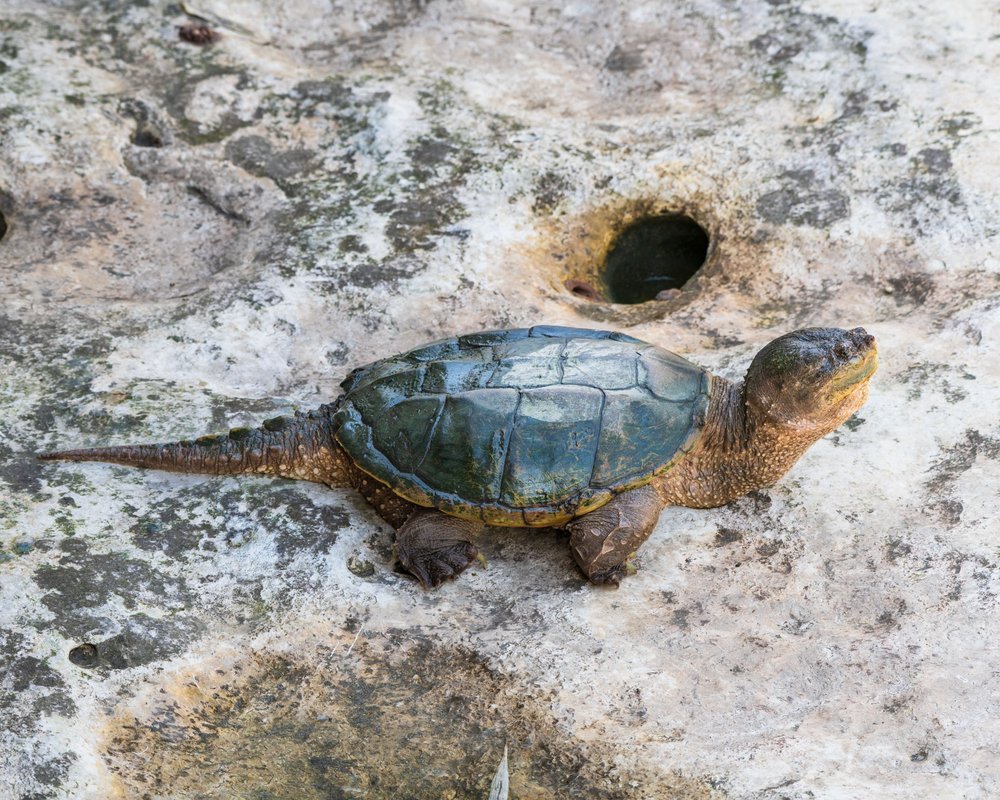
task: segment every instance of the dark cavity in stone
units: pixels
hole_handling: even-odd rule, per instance
[[[583,299],[591,301],[599,301],[603,299],[600,292],[593,285],[586,281],[578,279],[568,279],[564,284],[567,289],[573,294]]]
[[[696,222],[686,215],[671,214],[643,218],[626,227],[613,242],[605,258],[602,274],[607,299],[612,303],[634,304],[656,299],[670,299],[673,290],[680,290],[705,262],[710,241],[707,232]]]
[[[72,649],[69,654],[69,658],[70,662],[82,668],[93,668],[97,666],[99,659],[98,649],[95,645],[88,643],[84,643]]]
[[[6,235],[8,228],[7,224],[6,219],[2,211],[0,211],[0,240],[2,240]]]
[[[161,148],[164,144],[162,136],[148,123],[141,123],[134,132],[131,141],[135,146]]]

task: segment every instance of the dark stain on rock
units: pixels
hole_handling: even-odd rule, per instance
[[[797,42],[783,43],[780,37],[771,32],[755,37],[749,44],[752,50],[765,56],[770,64],[779,64],[789,61],[802,51],[802,44]]]
[[[185,187],[186,192],[197,199],[222,216],[233,222],[246,226],[250,225],[251,220],[233,208],[232,204],[224,200],[214,192],[196,184],[190,184]]]
[[[957,403],[969,396],[967,391],[953,383],[949,376],[966,380],[975,380],[975,376],[968,372],[964,365],[923,361],[913,364],[900,374],[900,383],[908,386],[907,399],[911,401],[919,399],[927,392],[940,394],[950,403]]]
[[[95,628],[106,628],[109,622],[98,614],[101,607],[117,598],[128,608],[134,608],[141,602],[161,607],[167,599],[190,600],[190,594],[183,579],[169,576],[146,563],[119,553],[92,553],[86,540],[75,537],[61,541],[58,548],[63,553],[57,564],[44,564],[34,574],[34,581],[44,593],[40,602],[55,615],[53,620],[38,623],[55,629],[68,638],[78,640],[91,634]]]
[[[635,773],[610,766],[616,762],[615,743],[592,740],[585,745],[563,733],[549,709],[552,697],[525,688],[463,649],[447,649],[412,631],[374,635],[361,630],[343,633],[310,653],[298,646],[295,656],[249,652],[235,664],[208,664],[200,674],[178,673],[152,692],[141,720],[129,714],[115,718],[105,738],[104,759],[123,786],[147,799],[196,795],[204,800],[244,796],[306,800],[362,796],[374,800],[403,797],[484,798],[505,743],[510,748],[511,796],[537,799],[669,797],[678,800],[710,797],[704,784],[672,774]]]
[[[964,506],[961,502],[953,498],[932,501],[926,508],[936,516],[942,524],[949,528],[954,527],[960,524]]]
[[[40,758],[32,767],[32,776],[38,784],[52,790],[58,790],[63,786],[69,773],[69,768],[78,758],[77,754],[70,752],[66,752],[55,756]],[[42,800],[42,798],[53,798],[63,794],[43,790],[20,796],[19,800]]]
[[[335,367],[342,367],[347,363],[350,352],[350,348],[346,342],[340,342],[338,345],[325,352],[324,357],[327,363]]]
[[[907,708],[912,703],[914,699],[912,695],[899,695],[890,700],[882,706],[882,710],[886,713],[895,714]]]
[[[633,72],[642,68],[644,62],[641,50],[625,48],[620,45],[615,46],[604,62],[604,68],[609,71],[614,72]]]
[[[869,97],[867,92],[861,91],[856,92],[850,92],[845,95],[840,115],[837,121],[839,122],[863,115],[869,102]]]
[[[971,112],[961,112],[941,120],[937,128],[948,136],[954,139],[959,139],[981,128],[982,120],[980,116]]]
[[[453,161],[459,150],[452,142],[448,140],[446,132],[438,131],[438,136],[427,136],[419,137],[411,147],[407,149],[406,153],[413,166],[406,176],[416,179],[429,177],[426,170],[432,170]],[[424,168],[425,172],[419,169]]]
[[[789,618],[780,625],[780,629],[794,636],[802,636],[815,626],[815,621],[811,619],[792,613]]]
[[[926,148],[919,151],[914,159],[914,163],[920,170],[933,175],[940,175],[951,171],[953,166],[950,152],[946,149],[942,148]]]
[[[912,546],[908,543],[901,539],[896,537],[890,537],[886,543],[885,548],[885,555],[886,559],[890,564],[894,564],[901,558],[909,556],[912,552]]]
[[[273,538],[278,556],[275,568],[287,566],[296,556],[304,552],[326,554],[336,541],[338,532],[350,525],[350,516],[341,506],[317,503],[299,489],[282,481],[273,482],[257,479],[229,481],[220,489],[218,478],[208,477],[203,485],[181,489],[170,503],[136,521],[130,530],[133,543],[144,550],[161,552],[175,560],[204,558],[203,552],[213,552],[222,547],[237,547],[257,534]],[[212,515],[207,519],[203,518],[204,511]]]
[[[323,80],[309,80],[300,82],[295,86],[293,91],[298,100],[297,107],[304,116],[311,116],[320,113],[319,107],[325,103],[335,108],[345,106],[354,99],[353,89],[337,77]]]
[[[6,679],[9,683],[9,688],[15,692],[22,692],[33,686],[38,687],[65,688],[65,683],[60,674],[39,659],[31,656],[22,656],[13,661],[7,669]]]
[[[713,541],[713,547],[722,547],[739,541],[743,539],[744,533],[737,529],[721,527],[719,528]]]
[[[335,543],[339,531],[350,527],[350,516],[342,506],[315,504],[293,488],[281,488],[269,493],[268,501],[270,522],[275,528],[276,547],[280,558],[289,561],[298,553],[307,550],[325,555]]]
[[[227,142],[225,150],[226,158],[255,176],[271,178],[282,190],[291,195],[297,193],[297,186],[292,179],[304,172],[308,172],[316,166],[318,155],[313,151],[303,148],[280,151],[276,151],[268,140],[258,135],[247,135]]]
[[[553,171],[547,171],[539,177],[534,186],[534,202],[532,206],[533,212],[537,214],[550,213],[563,199],[573,186],[563,175]]]
[[[252,86],[255,78],[251,72],[216,63],[212,58],[213,49],[193,59],[183,48],[175,48],[174,53],[176,60],[174,69],[161,70],[152,83],[158,100],[175,124],[178,138],[192,145],[210,144],[225,140],[238,130],[251,124],[249,120],[243,119],[231,110],[224,111],[212,127],[205,127],[200,123],[187,117],[186,110],[200,83],[208,79],[230,76],[236,76],[236,91],[244,90]]]
[[[883,207],[891,211],[910,214],[910,226],[919,229],[940,224],[940,214],[964,205],[961,186],[953,170],[953,163],[950,151],[943,147],[929,147],[919,150],[909,161],[907,174],[894,184],[889,184],[877,194],[876,198]]]
[[[981,457],[992,460],[1000,460],[1000,436],[988,436],[972,429],[966,429],[963,440],[949,447],[942,449],[941,454],[935,461],[930,470],[932,476],[925,485],[933,491],[937,492],[946,490],[974,465],[977,459]]]
[[[883,609],[876,617],[873,622],[865,625],[866,630],[873,633],[882,633],[899,628],[899,618],[907,613],[907,604],[901,597],[894,600],[890,601],[888,607]]]
[[[362,254],[368,252],[368,247],[358,235],[350,234],[340,238],[338,245],[338,249],[343,253],[353,253]]]
[[[833,16],[810,13],[788,0],[766,0],[773,9],[770,13],[774,26],[771,30],[757,36],[749,42],[750,54],[763,62],[761,66],[765,83],[781,89],[792,60],[801,53],[823,53],[829,57],[835,54],[848,57],[858,70],[862,69],[867,55],[867,46],[865,41],[872,33],[857,28]]]
[[[749,514],[758,514],[769,512],[773,502],[768,492],[756,490],[749,493],[742,498],[738,499],[733,505],[745,508]]]
[[[987,436],[975,430],[967,429],[963,440],[943,450],[930,469],[931,476],[925,483],[925,490],[927,501],[926,510],[933,513],[945,527],[954,527],[960,524],[964,508],[962,503],[951,495],[953,485],[981,458],[996,460],[1000,459],[1000,437]]]
[[[406,151],[411,165],[401,175],[409,180],[408,188],[377,199],[372,206],[375,211],[387,215],[386,233],[398,254],[404,254],[419,250],[429,250],[436,247],[435,239],[465,215],[465,211],[456,198],[457,190],[464,185],[468,174],[482,166],[475,151],[460,138],[451,134],[441,126],[435,126],[430,136],[419,137]]]
[[[8,445],[0,443],[0,480],[8,490],[27,493],[36,498],[43,499],[41,476],[42,476],[42,466],[32,454],[15,454]],[[0,432],[2,432],[2,425],[0,425]]]
[[[853,432],[859,429],[866,423],[866,419],[862,418],[856,414],[850,417],[843,425],[848,431]]]
[[[370,259],[351,265],[341,272],[335,286],[368,289],[379,287],[387,287],[398,288],[398,284],[422,272],[427,269],[428,263],[410,254],[400,254],[381,261]],[[427,249],[433,249],[433,242],[425,240],[424,245]]]
[[[170,658],[181,652],[204,631],[204,624],[190,617],[178,616],[155,618],[139,612],[124,621],[121,632],[104,640],[81,645],[70,651],[70,660],[79,667],[104,672],[146,665],[158,661]]]
[[[193,523],[182,510],[172,505],[164,505],[154,513],[146,516],[134,524],[130,530],[132,542],[143,550],[151,552],[159,551],[174,559],[182,559],[190,552],[197,549],[204,538],[211,538],[213,532],[208,525]]]
[[[414,195],[398,202],[375,203],[375,211],[389,211],[389,220],[385,231],[395,247],[399,250],[411,249],[426,250],[433,249],[436,245],[434,238],[439,232],[460,217],[462,208],[455,200],[451,186],[428,187]]]
[[[848,196],[835,189],[818,186],[814,172],[810,170],[794,170],[785,172],[781,177],[782,187],[761,196],[757,202],[757,212],[765,220],[774,224],[788,224],[824,229],[839,220],[847,218],[850,214],[850,202]]]
[[[22,634],[11,630],[0,629],[0,723],[5,731],[17,736],[29,736],[36,732],[43,717],[53,715],[72,717],[77,710],[62,675],[39,658],[27,654],[28,642]]]
[[[934,280],[927,274],[915,272],[906,272],[889,278],[886,282],[886,288],[898,305],[909,304],[916,306],[922,305],[935,288]]]
[[[781,540],[765,540],[756,545],[755,549],[756,553],[760,556],[762,561],[766,560],[775,555],[780,551],[784,544]]]

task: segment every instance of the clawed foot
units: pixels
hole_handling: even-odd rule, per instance
[[[474,561],[481,558],[478,550],[466,537],[472,535],[480,526],[436,512],[422,512],[409,519],[397,532],[396,546],[398,559],[404,570],[416,577],[425,588],[435,588],[447,580],[456,577]]]
[[[596,585],[603,585],[607,586],[618,587],[621,581],[624,577],[636,574],[637,568],[630,558],[623,563],[609,569],[596,572],[588,576],[589,580]]]
[[[438,587],[445,581],[456,577],[474,562],[482,559],[477,548],[471,543],[459,540],[452,545],[438,549],[419,551],[415,553],[399,551],[398,558],[401,566],[409,573],[418,579],[424,588],[429,589]]]
[[[644,542],[656,525],[663,503],[654,487],[646,485],[622,493],[594,511],[571,520],[566,526],[570,533],[570,549],[575,560],[583,573],[595,584],[617,586],[625,576],[635,574],[636,568],[632,560],[638,547]]]

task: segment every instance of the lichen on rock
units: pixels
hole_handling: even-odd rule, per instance
[[[972,78],[995,66],[990,9],[967,4],[913,11],[912,4],[684,1],[673,4],[381,2],[76,3],[17,0],[0,9],[0,598],[0,785],[26,798],[305,796],[483,797],[506,743],[513,796],[657,798],[990,797],[1000,793],[995,660],[1000,563],[994,532],[999,473],[1000,262],[996,251],[996,85]],[[490,562],[431,596],[393,570],[392,534],[355,494],[306,483],[143,473],[104,465],[41,465],[33,455],[48,448],[173,439],[226,430],[332,400],[349,369],[439,337],[538,322],[624,329],[734,378],[762,343],[796,326],[863,325],[879,338],[882,364],[862,414],[819,444],[776,486],[715,511],[669,510],[643,551],[639,572],[616,593],[584,586],[558,532],[488,531],[480,545]],[[612,239],[631,220],[674,211],[692,216],[712,238],[704,267],[670,299],[624,306],[566,288],[593,282]],[[198,44],[178,36],[188,9],[221,35]]]

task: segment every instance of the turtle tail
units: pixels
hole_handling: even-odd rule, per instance
[[[86,462],[103,462],[176,472],[221,475],[258,474],[317,481],[334,486],[349,486],[354,469],[346,454],[333,438],[332,406],[325,406],[316,411],[266,420],[260,428],[235,428],[224,434],[203,436],[193,440],[58,451],[39,454],[38,459]]]

